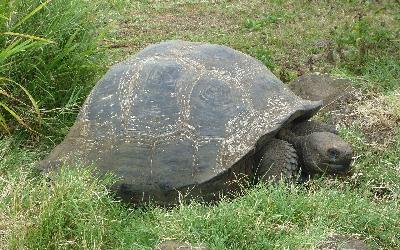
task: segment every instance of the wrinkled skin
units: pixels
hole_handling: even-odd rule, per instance
[[[342,174],[346,173],[350,170],[350,166],[353,153],[350,145],[337,135],[335,130],[329,125],[313,121],[307,121],[296,125],[291,129],[282,129],[278,136],[280,138],[292,144],[296,150],[298,155],[299,161],[298,163],[303,172],[303,174],[312,175],[319,173],[328,174]]]
[[[343,173],[348,172],[352,156],[352,151],[350,146],[338,136],[332,133],[326,132],[315,132],[301,138],[296,138],[300,141],[298,149],[300,157],[300,163],[306,172],[311,174],[316,173],[326,173],[328,174]]]

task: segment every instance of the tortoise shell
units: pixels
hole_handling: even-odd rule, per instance
[[[309,119],[320,107],[322,103],[303,100],[295,95],[259,61],[249,56],[225,46],[181,41],[168,41],[149,46],[130,59],[114,65],[96,85],[86,100],[74,125],[62,143],[56,147],[40,165],[42,169],[48,170],[59,167],[63,162],[69,164],[75,163],[94,164],[101,174],[110,171],[120,178],[114,186],[121,197],[136,203],[153,199],[158,203],[167,204],[177,201],[179,191],[191,196],[200,196],[207,200],[213,199],[222,191],[230,190],[231,182],[241,174],[251,176],[253,164],[252,156],[256,150],[277,133],[279,129],[297,119]]]

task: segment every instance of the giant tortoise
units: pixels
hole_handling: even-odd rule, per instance
[[[351,147],[338,136],[330,126],[309,120],[318,110],[323,103],[304,100],[294,94],[258,60],[225,46],[181,41],[168,41],[146,47],[132,58],[114,65],[97,84],[87,98],[75,123],[66,137],[39,166],[43,170],[58,169],[61,165],[92,164],[96,166],[100,174],[112,171],[119,179],[113,188],[121,198],[136,204],[151,200],[160,205],[173,205],[181,198],[199,198],[204,201],[217,200],[221,194],[234,192],[244,184],[262,181],[295,180],[300,170],[307,175],[318,173],[342,173],[349,170],[352,153]]]

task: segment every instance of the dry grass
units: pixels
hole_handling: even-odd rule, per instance
[[[396,134],[400,126],[400,96],[399,92],[395,92],[388,95],[382,95],[370,93],[366,94],[359,90],[355,89],[351,94],[351,98],[344,100],[347,102],[339,104],[337,109],[329,112],[330,119],[340,126],[353,127],[361,130],[367,139],[366,143],[374,149],[383,150],[387,149],[391,145],[396,142]]]
[[[371,99],[368,99],[356,106],[353,114],[354,118],[353,124],[358,125],[371,141],[372,143],[386,146],[395,142],[395,134],[400,125],[400,93],[394,93],[393,96],[377,96]]]

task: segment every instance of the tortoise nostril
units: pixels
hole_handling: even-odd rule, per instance
[[[339,152],[338,150],[334,148],[331,148],[327,150],[329,157],[333,158],[337,158],[339,156]]]

